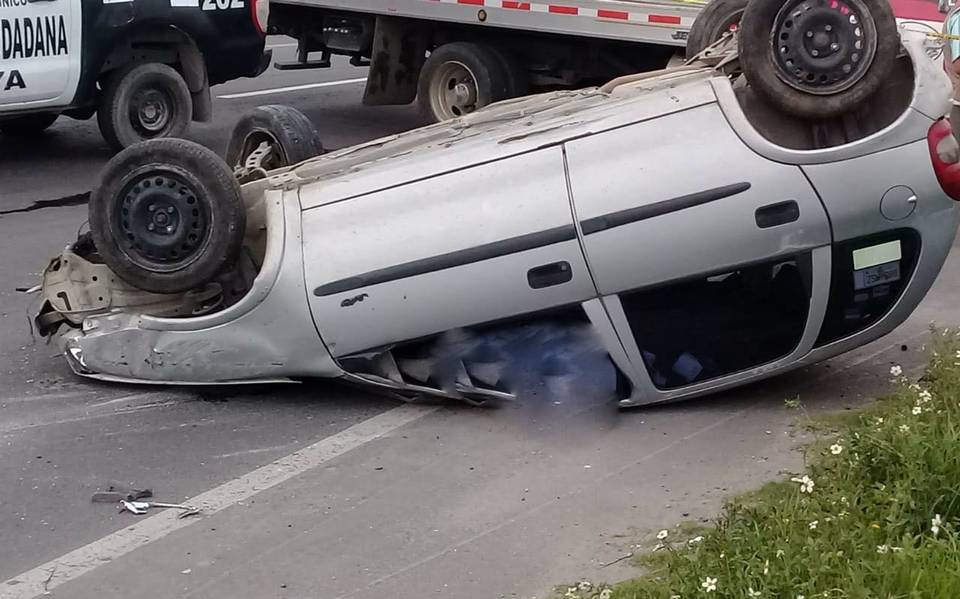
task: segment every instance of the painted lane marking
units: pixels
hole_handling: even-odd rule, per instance
[[[439,406],[402,405],[371,418],[242,476],[196,496],[183,503],[203,508],[203,515],[210,516],[338,457],[439,410]],[[41,596],[58,587],[148,544],[161,539],[178,530],[205,520],[201,518],[178,520],[177,510],[168,510],[138,521],[134,524],[0,583],[0,599],[30,599]]]
[[[217,96],[218,99],[235,99],[282,93],[286,93],[311,89],[349,85],[365,82],[366,78],[360,78],[327,82],[298,85],[245,92],[226,94]]]

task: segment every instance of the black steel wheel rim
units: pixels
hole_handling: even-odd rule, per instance
[[[166,89],[155,87],[144,87],[139,89],[132,95],[129,110],[129,117],[131,124],[142,138],[151,138],[161,136],[169,127],[174,118],[175,107],[173,99]]]
[[[789,86],[805,93],[820,95],[836,94],[851,88],[867,73],[874,59],[878,43],[875,24],[869,9],[861,0],[795,0],[785,4],[778,12],[773,29],[772,51],[778,77]]]
[[[153,272],[170,272],[183,268],[194,261],[208,242],[210,218],[203,192],[179,173],[158,169],[135,176],[122,190],[112,224],[114,235],[125,255],[137,266]]]

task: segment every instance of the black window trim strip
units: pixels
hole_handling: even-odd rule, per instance
[[[588,235],[678,211],[709,203],[739,194],[748,190],[752,187],[748,181],[733,184],[697,192],[682,196],[587,219],[581,221],[581,229],[584,235]]]
[[[324,297],[401,279],[470,264],[577,239],[574,224],[570,224],[482,245],[375,270],[364,274],[335,281],[317,287],[313,292],[315,296]]]

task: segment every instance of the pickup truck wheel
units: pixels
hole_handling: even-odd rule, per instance
[[[183,135],[192,119],[192,102],[190,92],[182,76],[170,66],[158,63],[146,63],[128,66],[108,78],[98,106],[98,122],[102,135],[113,148],[119,150],[142,141],[165,137],[178,137]]]
[[[695,19],[687,38],[686,57],[691,58],[719,40],[724,33],[738,29],[743,12],[748,4],[748,0],[712,0]]]
[[[509,81],[504,64],[495,51],[481,44],[462,42],[453,42],[439,47],[431,53],[421,70],[418,87],[418,101],[425,116],[435,122],[461,117],[489,104],[509,97]]]
[[[751,0],[743,14],[739,30],[739,56],[741,67],[751,87],[781,110],[802,118],[817,120],[834,117],[854,109],[875,92],[893,70],[900,43],[896,22],[889,0]]]
[[[27,136],[41,133],[51,126],[58,118],[59,114],[52,114],[46,113],[40,114],[27,115],[8,119],[0,120],[0,132],[6,135],[21,136]]]
[[[89,201],[89,220],[92,237],[103,260],[122,279],[143,290],[158,293],[179,293],[202,286],[233,265],[240,253],[245,229],[245,215],[239,186],[230,168],[212,151],[198,144],[180,139],[161,139],[139,143],[124,150],[107,163]]]
[[[325,153],[319,134],[308,117],[298,110],[291,107],[279,105],[267,105],[257,107],[245,114],[233,129],[227,148],[226,155],[227,164],[234,168],[244,166],[247,159],[263,142],[267,142],[272,150],[270,156],[261,166],[267,170],[293,165]]]

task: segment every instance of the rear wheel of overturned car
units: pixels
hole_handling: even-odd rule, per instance
[[[191,94],[181,74],[168,65],[159,63],[142,63],[121,68],[106,79],[97,110],[98,125],[106,141],[116,150],[147,140],[168,137],[179,137],[184,134],[193,116]]]
[[[511,82],[505,62],[497,52],[482,44],[466,42],[453,42],[439,47],[431,53],[421,70],[418,86],[418,102],[425,117],[435,122],[448,120],[464,116],[492,103],[509,97]]]
[[[97,248],[105,263],[122,279],[143,290],[158,293],[179,293],[202,286],[233,265],[240,253],[245,229],[245,216],[239,186],[230,168],[212,151],[195,143],[178,139],[160,139],[133,145],[115,156],[106,166],[89,202],[90,229]]]
[[[738,28],[743,13],[749,0],[712,0],[697,16],[688,35],[686,49],[686,57],[691,58],[719,40],[727,31],[734,31]]]
[[[853,110],[876,91],[893,70],[900,43],[895,17],[887,0],[752,0],[744,10],[739,29],[739,55],[741,67],[752,88],[780,109],[792,115],[814,120],[830,118]]]
[[[325,153],[319,134],[308,117],[295,108],[281,105],[263,105],[255,108],[244,115],[233,129],[227,148],[226,155],[227,164],[235,168],[244,166],[247,160],[265,141],[271,151],[259,165],[268,170],[296,164]]]
[[[57,120],[59,115],[55,113],[40,113],[0,120],[0,133],[7,135],[18,136],[25,136],[34,135],[42,132],[49,128]]]

